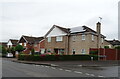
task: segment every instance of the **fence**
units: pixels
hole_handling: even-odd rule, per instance
[[[90,52],[93,51],[97,51],[97,55],[99,56],[99,60],[120,60],[120,49],[109,49],[99,48],[101,49],[94,48],[90,48]],[[92,54],[91,52],[90,54]]]

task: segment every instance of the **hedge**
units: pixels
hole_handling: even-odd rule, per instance
[[[24,54],[18,56],[18,60],[22,60],[31,61],[67,61],[74,60],[72,61],[77,60],[91,60],[91,57],[93,57],[93,60],[98,60],[98,56],[96,55],[22,55]]]

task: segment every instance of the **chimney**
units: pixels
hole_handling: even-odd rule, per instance
[[[96,25],[96,30],[98,34],[101,34],[101,23],[99,21]]]

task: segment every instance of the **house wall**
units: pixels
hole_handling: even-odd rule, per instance
[[[66,41],[67,37],[68,36],[63,36],[63,41],[58,42],[56,41],[56,37],[51,37],[51,42],[48,42],[47,38],[48,39],[47,37],[45,40],[45,48],[46,50],[50,49],[53,54],[54,52],[55,47],[56,48],[60,49],[64,49],[65,50],[64,54],[68,53],[65,51],[67,51],[66,47],[66,43],[67,39]]]
[[[10,41],[8,41],[7,45],[8,49],[10,47],[12,47],[12,42]]]
[[[76,54],[89,54],[89,49],[92,48],[97,48],[97,36],[94,35],[94,40],[92,40],[92,34],[88,34],[90,33],[86,34],[85,35],[85,40],[82,40],[82,34],[77,34],[76,37],[75,41],[73,41],[73,36],[74,35],[70,36],[69,41],[69,53],[72,54],[73,54],[73,49],[75,49]],[[104,42],[102,43],[101,41],[101,45],[100,43],[101,47],[104,47]],[[86,53],[82,53],[82,48],[83,50],[84,48]]]
[[[67,34],[59,29],[60,28],[55,27],[54,28],[47,36],[48,37],[52,37],[59,36],[63,36]]]
[[[106,40],[105,42],[105,46],[109,46],[109,48],[114,48],[114,46],[108,42]]]

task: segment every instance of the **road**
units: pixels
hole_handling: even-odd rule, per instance
[[[55,67],[40,65],[36,65],[26,64],[13,62],[9,60],[3,59],[2,64],[2,76],[5,77],[118,77],[118,66],[101,67],[80,67],[79,65],[75,66],[76,65],[72,66],[74,65],[71,66],[69,65],[67,66]]]

